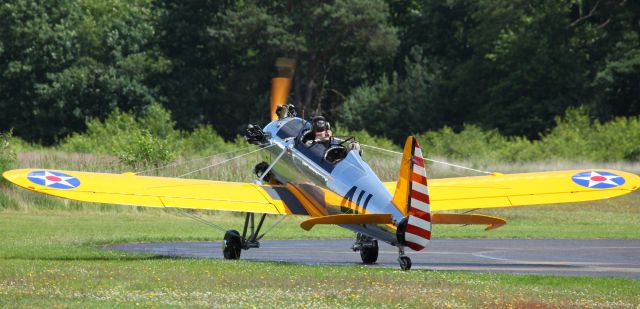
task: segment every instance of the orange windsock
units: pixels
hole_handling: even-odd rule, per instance
[[[291,87],[292,81],[294,75],[296,62],[295,59],[287,58],[278,58],[275,65],[277,70],[277,76],[272,79],[272,83],[270,103],[271,121],[279,119],[276,112],[277,105],[286,105],[288,96]]]

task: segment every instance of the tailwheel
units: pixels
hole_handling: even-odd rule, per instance
[[[224,236],[224,240],[222,243],[223,255],[225,259],[236,260],[240,258],[242,246],[242,240],[239,232],[235,230],[227,230]]]
[[[398,259],[398,261],[400,265],[401,270],[406,271],[410,270],[412,265],[411,260],[408,256],[400,256]]]
[[[404,251],[404,247],[400,246],[398,248],[399,254],[398,261],[400,265],[401,270],[406,271],[410,270],[412,265],[411,260],[408,256],[405,255]]]
[[[356,236],[356,240],[353,246],[352,245],[352,250],[356,251],[360,251],[360,255],[363,263],[366,264],[373,264],[377,261],[379,250],[378,241],[366,235],[357,232]]]

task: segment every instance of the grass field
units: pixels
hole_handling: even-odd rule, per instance
[[[99,212],[48,210],[44,211],[3,211],[0,215],[0,304],[7,307],[85,307],[142,306],[285,307],[437,307],[458,306],[523,307],[574,306],[637,307],[640,303],[640,281],[624,279],[556,277],[429,271],[402,272],[398,270],[362,267],[309,266],[272,263],[202,259],[173,259],[101,250],[99,244],[140,241],[220,239],[221,233],[173,214],[156,211],[138,212]],[[292,222],[272,234],[272,238],[327,237],[348,236],[337,229],[319,229],[311,234],[301,234]],[[228,225],[239,225],[242,217],[226,215],[219,220]]]
[[[393,269],[340,266],[313,266],[211,259],[171,259],[154,256],[101,250],[99,245],[130,242],[212,240],[222,239],[222,232],[185,218],[180,211],[80,203],[46,197],[4,184],[0,188],[0,307],[126,307],[139,305],[153,307],[177,306],[188,307],[456,307],[464,306],[485,307],[618,307],[637,308],[640,304],[640,281],[631,279],[589,278],[426,271],[403,272]],[[433,237],[550,238],[640,238],[640,192],[614,199],[587,203],[487,210],[482,213],[504,217],[510,222],[500,229],[488,232],[477,226],[435,226]],[[72,155],[56,152],[44,151],[20,154],[21,166],[110,171],[121,171],[122,167],[112,159],[90,155]],[[353,233],[331,226],[320,226],[307,233],[297,227],[303,218],[289,217],[266,238],[275,239],[352,238]],[[250,173],[238,174],[238,170],[249,170],[253,161],[205,173],[198,177],[251,179]],[[225,228],[241,228],[243,216],[227,213],[205,212],[200,215]],[[548,164],[542,165],[481,167],[502,172],[547,169],[555,169]],[[381,160],[372,164],[391,177],[398,169],[389,161]],[[444,177],[459,171],[433,168],[435,174]],[[606,166],[638,173],[637,165],[629,166]],[[177,175],[189,168],[164,171],[170,175]],[[565,164],[554,168],[573,168]],[[267,226],[276,220],[270,216]]]

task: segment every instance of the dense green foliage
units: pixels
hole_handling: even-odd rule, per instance
[[[156,74],[165,70],[167,63],[151,45],[154,38],[154,13],[144,1],[44,1],[18,0],[3,2],[0,6],[0,108],[1,129],[15,128],[15,135],[31,140],[50,143],[55,139],[84,128],[85,117],[102,117],[118,107],[127,110],[138,109],[155,101],[158,97],[156,87],[151,81]]]
[[[413,133],[424,132],[428,129],[434,129],[439,127],[445,122],[438,118],[441,107],[434,100],[435,92],[434,79],[436,74],[424,58],[420,49],[414,49],[410,58],[405,60],[404,77],[395,72],[389,79],[385,74],[376,84],[356,88],[340,109],[340,119],[351,128],[366,128],[371,134],[392,138],[396,141],[400,141],[409,134]]]
[[[638,2],[620,1],[537,1],[485,0],[481,1],[421,1],[420,13],[402,16],[412,21],[402,40],[407,47],[414,46],[423,47],[425,57],[439,66],[442,71],[438,78],[434,102],[444,108],[434,117],[457,129],[464,123],[474,123],[486,128],[496,128],[508,135],[522,135],[532,138],[554,125],[554,116],[561,115],[567,107],[585,105],[590,106],[597,118],[610,119],[617,115],[638,115],[640,107],[637,95],[640,85],[639,47],[638,32],[640,6]]]
[[[472,125],[485,130],[497,129],[501,134],[537,139],[555,125],[554,118],[563,114],[568,107],[589,106],[591,118],[606,122],[619,116],[634,116],[640,114],[640,5],[633,1],[596,0],[524,1],[490,0],[475,1],[389,0],[278,1],[274,2],[253,1],[105,0],[10,0],[0,4],[0,131],[14,130],[14,134],[30,142],[52,144],[73,133],[88,130],[86,119],[104,119],[116,109],[142,116],[149,104],[158,103],[171,110],[177,128],[191,130],[201,126],[213,126],[227,140],[234,138],[247,123],[265,121],[269,83],[275,57],[295,57],[299,64],[290,100],[307,116],[322,112],[352,131],[364,130],[399,143],[408,134],[450,127],[455,133]]]

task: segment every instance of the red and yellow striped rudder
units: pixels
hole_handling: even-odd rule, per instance
[[[407,216],[398,227],[398,239],[400,243],[405,245],[414,250],[419,251],[425,248],[431,237],[432,222],[430,208],[429,192],[428,188],[425,164],[420,146],[418,142],[413,136],[409,136],[406,141],[401,166],[400,175],[393,201],[396,206],[404,212]]]

